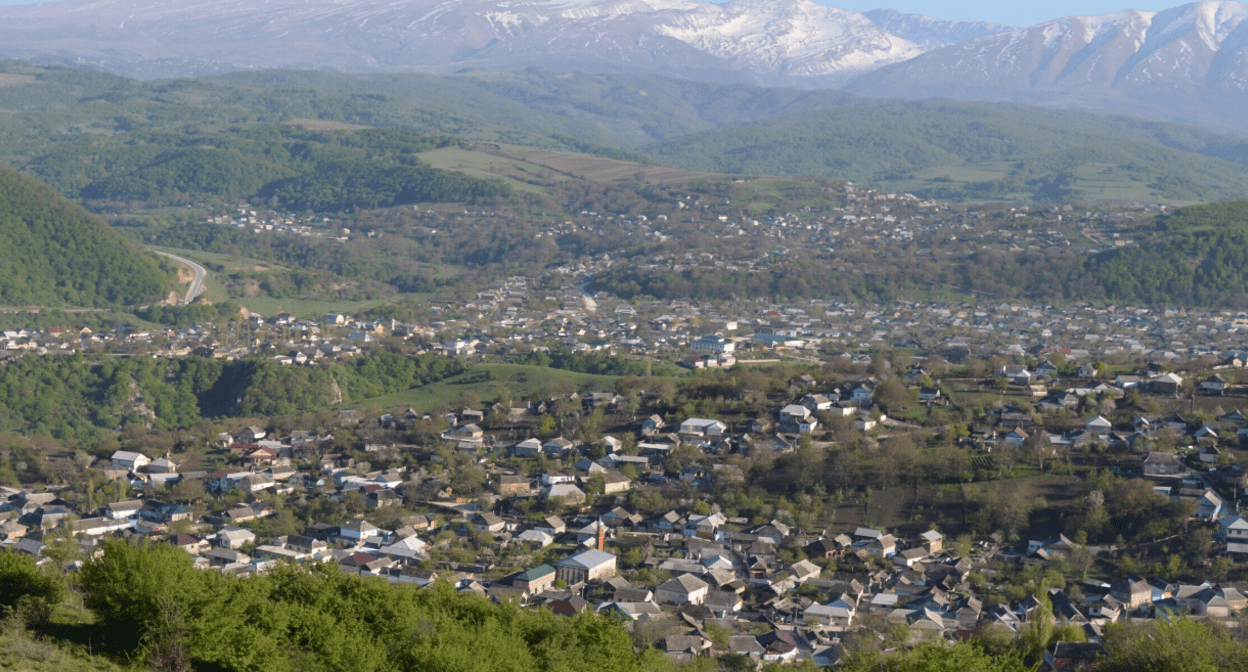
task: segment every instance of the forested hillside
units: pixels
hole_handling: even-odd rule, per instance
[[[1111,253],[1095,266],[1094,275],[1116,301],[1148,303],[1158,302],[1173,305],[1242,305],[1248,298],[1248,200],[1185,207],[1171,216],[1157,220],[1155,233],[1140,244]]]
[[[1067,202],[1101,194],[1092,192],[1104,182],[1119,185],[1124,198],[1145,194],[1158,201],[1200,201],[1242,197],[1248,193],[1248,171],[1241,156],[1224,151],[1230,139],[1183,127],[1004,104],[918,101],[838,108],[788,115],[668,140],[645,149],[657,162],[693,170],[728,173],[822,176],[878,184],[930,198],[977,200],[1029,198],[1039,202]]]
[[[0,304],[91,307],[132,305],[161,299],[169,287],[168,277],[152,257],[139,251],[101,220],[91,215],[50,188],[11,169],[0,167]]]
[[[233,200],[258,197],[288,210],[330,212],[429,202],[473,202],[509,196],[506,184],[424,166],[415,153],[458,144],[455,139],[394,129],[366,129],[318,132],[291,125],[276,124],[211,133],[134,132],[125,137],[85,137],[29,162],[24,169],[83,199],[121,202],[176,203],[197,200]]]
[[[204,417],[285,415],[328,408],[335,400],[335,384],[343,401],[371,398],[433,382],[463,372],[463,363],[436,355],[406,357],[386,352],[378,352],[344,363],[336,363],[323,367],[285,367],[268,360],[227,361],[199,358],[177,360],[125,358],[93,363],[70,357],[25,357],[0,366],[0,431],[31,432],[64,440],[92,441],[108,430],[135,423],[149,424],[158,429],[187,429]]]
[[[333,133],[275,145],[268,125],[301,120],[323,132],[349,125],[399,129],[446,144],[467,140],[508,143],[654,162],[695,170],[753,174],[824,175],[944,199],[1070,202],[1108,198],[1139,201],[1193,202],[1248,196],[1248,169],[1242,168],[1244,140],[1185,126],[1005,104],[934,101],[873,101],[834,91],[802,91],[735,84],[710,84],[639,75],[567,73],[531,69],[521,72],[467,71],[453,75],[362,75],[285,71],[242,73],[201,79],[145,82],[54,67],[39,68],[0,61],[0,71],[18,78],[0,90],[2,161],[36,175],[69,195],[116,201],[171,201],[254,196],[266,185],[292,206],[359,207],[388,201],[370,192],[344,200],[333,195],[341,183],[307,184],[322,168],[365,159],[401,173],[420,164],[399,158],[417,151],[406,138],[378,131],[383,143],[353,147]],[[493,197],[490,186],[432,172],[416,179],[404,199]],[[312,191],[304,195],[290,193],[293,184]]]

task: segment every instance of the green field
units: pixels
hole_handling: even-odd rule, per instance
[[[679,184],[708,179],[722,179],[722,176],[673,168],[614,160],[588,155],[501,144],[480,143],[470,148],[443,148],[419,154],[420,158],[436,168],[459,171],[471,176],[504,181],[515,188],[530,191],[543,192],[542,187],[532,183],[549,183],[573,179],[604,183],[632,183]]]
[[[344,404],[343,408],[359,408],[376,406],[384,411],[410,407],[419,412],[431,412],[449,406],[464,392],[471,391],[483,402],[496,402],[502,388],[509,390],[513,399],[529,398],[540,392],[548,383],[558,380],[571,380],[581,391],[610,391],[619,377],[578,373],[536,366],[509,364],[484,363],[473,366],[463,374],[432,384],[389,395]],[[489,372],[494,379],[480,382],[466,383],[482,373]]]

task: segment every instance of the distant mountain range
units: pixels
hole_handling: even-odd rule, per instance
[[[722,4],[692,0],[315,0],[67,0],[0,9],[0,55],[100,68],[142,78],[287,67],[359,72],[416,71],[447,73],[471,67],[521,69],[531,66],[594,72],[650,72],[706,81],[752,83],[806,88],[841,88],[873,96],[1006,100],[1141,115],[1241,131],[1248,106],[1248,5],[1231,0],[1203,1],[1159,12],[1130,11],[1094,17],[1067,17],[1025,29],[980,22],[944,21],[888,10],[861,13],[798,0],[736,0]]]
[[[285,67],[364,71],[449,71],[467,66],[521,68],[530,66],[597,71],[651,71],[700,79],[775,83],[776,76],[805,88],[836,86],[877,67],[910,59],[931,49],[1007,30],[1001,25],[965,22],[946,22],[885,11],[867,15],[799,0],[737,0],[723,4],[685,0],[421,0],[397,3],[386,0],[273,0],[267,1],[69,0],[0,9],[0,52],[10,56],[59,58],[136,74],[201,74],[205,71]]]

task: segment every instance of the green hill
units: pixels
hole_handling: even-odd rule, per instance
[[[81,190],[81,197],[88,199],[135,200],[149,201],[176,194],[212,195],[227,199],[234,199],[254,194],[262,186],[274,180],[291,176],[290,171],[257,158],[245,156],[236,149],[221,149],[210,147],[196,147],[162,152],[151,161],[128,174],[117,175],[89,184]]]
[[[1226,160],[1224,148],[1241,140],[1180,126],[1006,104],[919,101],[836,108],[776,117],[733,127],[694,134],[650,146],[644,150],[657,162],[691,170],[744,174],[812,175],[866,182],[924,197],[954,199],[1007,199],[1063,202],[1107,198],[1142,201],[1193,202],[1242,197],[1248,193],[1248,167]]]
[[[1242,308],[1248,305],[1248,201],[1240,201],[1185,207],[1170,216],[1158,219],[1155,232],[1137,245],[1105,254],[1093,267],[1093,274],[1105,289],[1108,296],[1116,301],[1178,305],[1231,305]]]
[[[135,305],[158,299],[170,288],[167,276],[152,257],[136,249],[103,221],[94,217],[47,186],[7,168],[0,168],[0,304],[9,305],[79,306],[88,307]]]
[[[469,140],[587,153],[705,172],[832,177],[932,198],[1056,202],[1111,200],[1183,203],[1248,197],[1245,140],[1177,124],[1095,115],[1014,104],[872,100],[837,91],[806,91],[735,84],[712,84],[645,75],[565,73],[536,69],[514,72],[469,70],[448,76],[416,74],[364,75],[303,71],[250,72],[208,78],[143,82],[97,73],[0,60],[0,72],[30,78],[0,89],[0,162],[23,169],[66,194],[94,199],[180,202],[253,196],[266,186],[290,204],[366,207],[368,203],[404,202],[398,193],[437,193],[430,183],[466,185],[469,200],[484,188],[455,176],[407,175],[397,193],[392,184],[373,195],[330,179],[303,178],[344,161],[376,161],[388,168],[405,164],[403,155]],[[310,124],[301,134],[281,134],[272,127],[301,120]],[[342,200],[334,192],[361,196]]]

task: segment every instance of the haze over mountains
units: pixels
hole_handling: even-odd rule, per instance
[[[1095,17],[1067,17],[1028,28],[965,21],[943,21],[884,9],[861,13],[798,0],[736,0],[722,4],[692,0],[350,0],[272,0],[261,4],[239,0],[68,0],[0,9],[0,55],[96,67],[133,76],[156,77],[287,67],[362,72],[417,71],[447,73],[470,67],[521,69],[529,66],[595,72],[649,72],[714,82],[743,82],[806,88],[842,88],[872,96],[1009,100],[1196,123],[1225,130],[1236,129],[1248,103],[1248,4],[1231,0],[1198,2],[1159,12],[1128,11]]]

